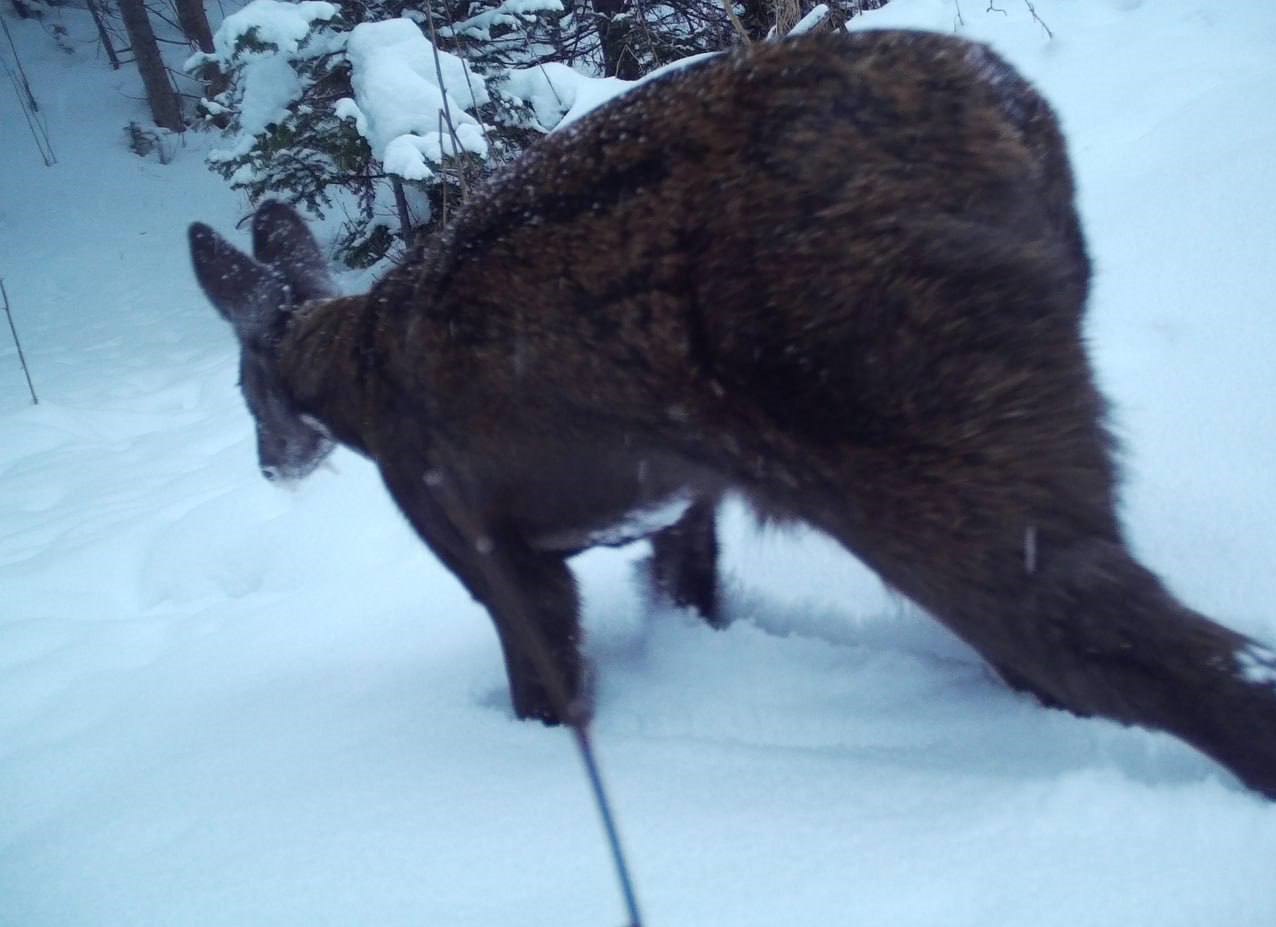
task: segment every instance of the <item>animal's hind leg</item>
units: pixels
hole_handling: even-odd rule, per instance
[[[1018,688],[1026,688],[1044,700],[1082,715],[1096,715],[1172,733],[1223,764],[1249,786],[1276,798],[1276,654],[1178,603],[1154,575],[1135,561],[1118,538],[1061,529],[1067,516],[1056,517],[1054,539],[1026,558],[1012,531],[968,509],[973,523],[943,539],[935,533],[953,522],[919,522],[910,530],[897,523],[890,537],[861,538],[857,547],[893,586],[925,607],[981,653]],[[1267,673],[1246,667],[1270,667]]]
[[[1029,587],[1023,604],[1038,636],[1023,646],[1025,675],[1043,684],[1065,706],[1082,713],[1092,712],[1128,723],[1167,730],[1221,762],[1249,786],[1276,798],[1276,653],[1182,605],[1118,543],[1085,540],[1058,554]]]
[[[716,531],[716,499],[705,497],[696,500],[676,523],[652,536],[652,556],[649,567],[651,581],[657,592],[678,606],[694,608],[712,627],[721,627],[726,623],[720,610],[717,568],[719,549]]]
[[[1035,685],[1026,677],[1018,671],[1007,666],[990,662],[990,666],[999,679],[1009,688],[1033,697],[1042,705],[1049,708],[1064,709],[1064,705],[1059,702],[1057,698],[1045,690]],[[1083,713],[1073,709],[1074,713],[1081,714]]]

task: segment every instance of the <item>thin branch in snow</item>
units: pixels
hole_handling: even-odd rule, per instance
[[[1044,21],[1038,15],[1032,0],[1025,0],[1025,3],[1031,14],[1033,19],[1040,25],[1047,34],[1048,38],[1053,39],[1054,35],[1052,31]]]
[[[449,97],[446,84],[444,80],[437,36],[431,4],[425,3],[425,9],[429,29],[436,74],[442,98],[442,107],[441,112],[445,120],[453,145],[454,157],[460,157],[463,150],[451,115]],[[462,172],[462,182],[463,196],[466,191],[464,173]],[[463,61],[462,66],[463,70],[468,69]]]
[[[3,308],[8,320],[12,336],[31,396],[34,405],[38,405],[38,400],[16,329],[6,288],[4,286],[3,278],[0,278],[0,295],[3,299]]]
[[[493,544],[470,507],[456,490],[445,471],[432,467],[426,470],[423,480],[446,517],[472,548],[485,554],[477,561],[489,588],[493,606],[514,619],[512,624],[561,718],[571,729],[604,830],[629,920],[627,927],[642,927],[636,894],[610,801],[593,748],[588,713],[569,696],[546,641],[529,615],[525,596],[508,578],[514,573],[505,562],[506,558],[501,547]]]

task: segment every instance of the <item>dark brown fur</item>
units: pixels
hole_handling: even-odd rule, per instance
[[[395,499],[425,541],[493,615],[504,649],[517,714],[556,721],[561,713],[515,624],[533,622],[570,696],[581,688],[577,594],[564,557],[588,545],[624,540],[625,531],[603,534],[636,510],[683,494],[696,500],[679,523],[655,534],[652,579],[668,595],[718,621],[713,503],[726,488],[742,491],[769,517],[801,520],[824,530],[979,650],[1009,681],[1056,705],[1172,732],[1222,762],[1250,786],[1276,797],[1276,659],[1270,651],[1180,605],[1127,551],[1116,515],[1111,442],[1080,331],[1090,278],[1065,150],[1052,110],[1011,68],[983,47],[935,34],[877,32],[772,42],[656,80],[545,140],[468,203],[449,230],[361,297],[333,298],[313,241],[290,209],[269,203],[255,217],[255,262],[198,225],[191,231],[198,275],[244,343],[245,391],[258,419],[264,469],[301,477],[328,449],[320,431],[374,459]]]

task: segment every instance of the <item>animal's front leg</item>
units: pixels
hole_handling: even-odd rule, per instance
[[[488,575],[489,595],[485,603],[493,617],[504,654],[514,711],[521,718],[534,718],[551,724],[583,719],[588,714],[582,689],[583,665],[580,649],[579,601],[575,579],[561,555],[533,550],[520,537],[496,537],[484,544],[479,565]]]
[[[551,724],[583,719],[586,709],[581,693],[583,673],[580,645],[579,602],[575,581],[562,555],[533,549],[518,532],[483,519],[469,507],[446,478],[432,472],[426,478],[382,464],[382,475],[392,495],[425,543],[492,616],[504,655],[513,707],[518,718],[541,720]]]

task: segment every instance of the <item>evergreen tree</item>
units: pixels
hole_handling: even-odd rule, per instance
[[[366,266],[445,221],[471,185],[522,150],[538,134],[553,127],[567,106],[529,105],[529,93],[510,90],[532,70],[565,64],[581,72],[633,79],[688,55],[725,48],[740,40],[742,27],[756,40],[777,29],[787,31],[811,5],[810,0],[743,0],[729,12],[719,0],[356,0],[288,4],[260,0],[227,19],[217,36],[213,53],[195,58],[195,68],[216,66],[226,73],[228,88],[204,101],[205,114],[229,124],[230,145],[210,156],[210,165],[255,202],[271,195],[302,206],[320,217],[337,207],[347,216],[337,243],[338,254],[352,266]],[[360,110],[347,42],[359,23],[386,23],[401,17],[411,20],[454,71],[463,58],[465,89],[453,85],[448,96],[470,100],[454,117],[474,142],[463,145],[440,111],[434,132],[420,126],[385,150],[373,150],[369,115]],[[876,7],[886,0],[839,0],[829,21],[836,25],[860,8]],[[280,15],[295,17],[292,29],[278,29]],[[554,92],[548,73],[541,83]]]
[[[196,59],[195,68],[216,63],[231,80],[228,90],[203,102],[207,115],[228,118],[231,145],[210,155],[210,165],[255,201],[272,195],[300,205],[319,216],[339,205],[348,216],[338,241],[338,254],[351,266],[367,266],[385,256],[397,241],[410,239],[418,226],[436,226],[473,182],[524,147],[539,128],[527,104],[499,90],[499,79],[515,61],[550,60],[555,53],[551,22],[563,14],[558,0],[483,0],[439,13],[433,24],[425,13],[386,3],[345,3],[340,13],[329,3],[292,6],[295,16],[310,17],[303,38],[282,37],[264,23],[250,26],[255,12],[250,5],[219,30],[214,54]],[[471,59],[470,81],[481,102],[470,115],[486,140],[482,154],[446,149],[425,176],[409,177],[386,170],[359,129],[356,107],[341,104],[355,97],[347,45],[354,24],[348,17],[370,13],[385,20],[400,11],[419,24],[423,36],[433,28],[441,49],[464,49]]]

